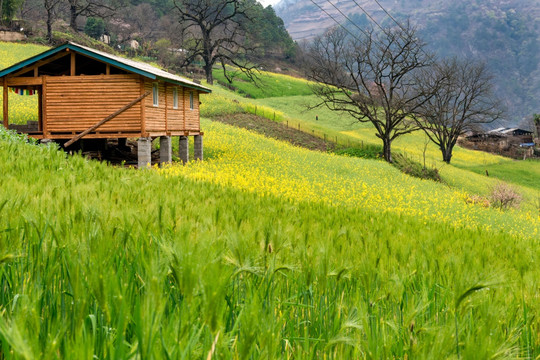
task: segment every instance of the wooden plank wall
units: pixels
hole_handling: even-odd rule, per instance
[[[152,94],[145,100],[146,131],[153,133],[165,131],[169,132],[188,131],[200,131],[199,104],[198,91],[177,86],[178,92],[178,109],[173,109],[173,89],[175,85],[167,83],[165,95],[165,86],[163,82],[158,82],[159,102],[159,106],[154,108],[153,103]],[[152,92],[153,80],[145,80],[145,91]],[[190,109],[189,92],[193,90],[194,102],[194,110]],[[165,121],[165,116],[167,116],[167,124]],[[184,113],[185,115],[185,128],[184,125]],[[167,111],[164,110],[166,105]]]
[[[182,87],[176,86],[178,96],[178,108],[176,109],[173,108],[174,102],[173,90],[175,87],[175,85],[169,84],[167,86],[167,125],[169,131],[183,131],[184,124],[183,123],[183,104],[182,97],[183,92]]]
[[[185,116],[186,119],[185,124],[186,130],[199,131],[200,129],[199,104],[199,95],[198,91],[186,88],[184,92],[184,96]],[[190,92],[193,92],[193,109],[190,109]]]
[[[158,82],[158,92],[159,96],[158,107],[153,106],[153,82],[150,80],[145,81],[145,92],[150,91],[151,93],[145,101],[145,109],[146,131],[151,132],[163,132],[166,130],[165,125],[165,106],[166,102],[165,97],[165,87],[163,82]]]
[[[140,80],[138,76],[132,75],[97,75],[95,76],[73,76],[47,77],[46,88],[44,92],[46,99],[46,110],[47,118],[46,131],[51,133],[68,132],[81,132],[113,113],[140,96]],[[141,105],[137,104],[99,128],[96,132],[141,132]]]

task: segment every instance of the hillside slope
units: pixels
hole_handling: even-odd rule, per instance
[[[428,48],[445,57],[449,56],[470,57],[486,61],[495,76],[498,94],[508,108],[509,120],[516,125],[540,110],[540,0],[523,1],[519,0],[472,0],[443,1],[411,0],[400,1],[380,0],[381,5],[398,21],[405,21],[408,17],[417,26],[423,39],[428,43]],[[308,39],[337,24],[309,0],[284,0],[276,6],[277,12],[283,19],[288,30],[296,40]],[[353,22],[362,27],[374,25],[362,11],[360,6],[381,25],[394,25],[393,21],[374,1],[364,0],[342,0],[337,2],[321,1],[317,2],[323,9],[352,31],[358,31],[332,4],[350,18]]]
[[[408,177],[383,161],[343,157],[299,148],[241,129],[203,119],[202,126],[205,133],[205,161],[141,170],[112,166],[58,150],[54,145],[35,145],[0,128],[0,308],[0,356],[6,360],[51,358],[188,359],[329,358],[342,359],[537,358],[540,354],[540,304],[537,300],[540,254],[538,209],[527,204],[521,209],[502,211],[468,201],[476,188],[486,188],[496,181],[449,166],[448,176],[459,187]],[[271,97],[248,100],[216,86],[213,93],[203,101],[205,114],[230,114],[253,111],[278,121],[300,120],[302,126],[318,126],[349,140],[356,137],[368,140],[372,129],[323,113],[318,121],[299,105],[310,96]],[[466,150],[455,156],[460,163],[498,163],[500,158]],[[289,87],[287,77],[265,74],[266,79]],[[401,146],[418,147],[418,138],[407,138]]]

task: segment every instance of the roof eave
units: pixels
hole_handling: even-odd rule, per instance
[[[69,48],[87,56],[95,59],[109,64],[127,71],[135,73],[141,75],[150,79],[156,79],[156,75],[134,67],[128,65],[115,60],[87,50],[78,46],[72,42],[66,44]]]
[[[70,43],[66,43],[55,48],[47,50],[41,53],[29,58],[19,62],[1,71],[0,72],[0,78],[10,74],[11,73],[19,70],[25,67],[41,60],[45,58],[60,52],[68,48]]]
[[[174,84],[182,86],[188,88],[195,89],[202,92],[206,93],[210,93],[213,91],[212,90],[203,86],[198,86],[196,85],[183,82],[170,79],[163,77],[157,77],[158,80],[160,80]]]

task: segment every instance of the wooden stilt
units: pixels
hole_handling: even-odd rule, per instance
[[[4,77],[3,82],[3,124],[6,129],[8,128],[9,119],[9,115],[8,110],[9,112],[8,103],[8,90],[7,79],[8,78]]]
[[[71,54],[70,63],[70,76],[75,76],[76,74],[76,55],[73,51]]]

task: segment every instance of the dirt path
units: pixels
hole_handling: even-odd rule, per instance
[[[218,117],[212,118],[212,120],[243,128],[257,132],[271,138],[288,142],[294,145],[306,148],[312,150],[322,151],[325,152],[334,148],[335,144],[332,142],[326,142],[320,138],[287,126],[283,124],[275,122],[271,120],[250,114],[234,114],[236,115]]]

